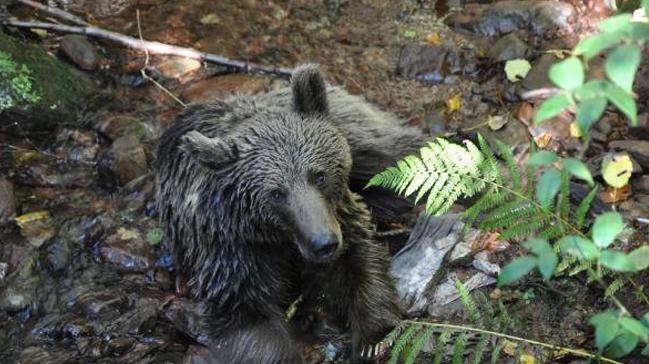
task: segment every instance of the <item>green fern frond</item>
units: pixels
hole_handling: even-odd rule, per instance
[[[455,283],[455,287],[458,291],[460,300],[462,304],[464,309],[468,316],[470,321],[475,325],[481,324],[481,315],[474,301],[471,297],[469,292],[462,282],[456,279]]]
[[[597,194],[598,188],[594,187],[580,203],[575,213],[574,222],[576,228],[581,230],[584,226],[584,221],[594,199]]]
[[[462,333],[456,340],[453,349],[452,364],[462,364],[465,353],[465,348],[467,341],[467,335],[466,333]]]
[[[391,354],[388,364],[396,364],[398,360],[400,355],[404,350],[406,346],[410,343],[414,335],[421,329],[421,325],[409,325],[406,329],[402,335],[397,339],[392,347]]]
[[[408,351],[408,354],[404,362],[406,364],[413,364],[417,356],[421,351],[425,344],[429,342],[435,330],[431,327],[425,327],[419,334]]]
[[[451,336],[451,332],[449,331],[445,331],[437,338],[436,343],[435,354],[433,360],[433,364],[441,364],[444,354],[444,349],[447,343]]]
[[[491,364],[497,364],[501,361],[499,361],[500,357],[500,353],[505,344],[505,340],[504,339],[500,339],[492,351],[491,356]]]
[[[607,286],[604,293],[604,297],[606,298],[610,297],[614,295],[624,286],[624,282],[622,278],[618,277],[617,277]]]
[[[427,195],[426,204],[426,210],[431,214],[441,214],[447,211],[459,197],[470,197],[485,189],[486,182],[490,182],[498,177],[497,169],[493,166],[484,166],[485,157],[479,148],[472,143],[467,141],[463,146],[449,142],[443,139],[438,139],[434,142],[429,143],[420,150],[420,156],[408,156],[397,162],[396,167],[390,167],[372,178],[366,187],[378,186],[390,189],[406,197],[415,195],[415,201],[419,201]]]
[[[475,348],[473,353],[473,357],[471,363],[474,364],[479,364],[482,362],[482,358],[485,351],[487,347],[490,337],[490,336],[486,335],[482,335],[478,343]]]

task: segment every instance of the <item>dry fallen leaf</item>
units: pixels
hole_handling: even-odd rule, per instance
[[[510,82],[518,82],[522,80],[527,74],[531,70],[531,65],[528,60],[522,59],[513,59],[515,60],[510,60],[506,62],[504,69],[507,77]]]
[[[632,173],[633,165],[629,155],[625,152],[620,152],[622,153],[609,154],[604,157],[602,161],[602,175],[605,181],[608,185],[616,188],[620,188],[627,185]]]
[[[576,121],[573,121],[570,125],[570,133],[571,137],[578,138],[582,136],[578,125]]]
[[[629,183],[620,188],[608,187],[599,193],[599,197],[602,201],[606,203],[611,204],[627,200],[630,196],[632,192]]]
[[[440,35],[436,32],[432,32],[425,37],[425,41],[430,44],[437,46],[439,46],[442,44],[442,40]]]
[[[460,109],[461,105],[462,94],[460,93],[456,95],[447,100],[446,103],[447,109],[449,113],[452,113]]]

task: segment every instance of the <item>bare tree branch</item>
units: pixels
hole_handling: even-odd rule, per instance
[[[34,1],[28,0],[16,0],[17,3],[20,3],[34,8],[45,13],[49,14],[62,20],[65,20],[77,25],[86,26],[91,25],[85,21],[81,18],[62,10],[39,3]]]
[[[234,60],[229,59],[225,57],[200,51],[192,48],[181,47],[153,41],[142,40],[115,32],[91,26],[72,26],[61,24],[42,22],[35,22],[23,21],[11,19],[3,19],[2,24],[19,28],[40,29],[44,29],[55,32],[85,35],[91,37],[108,40],[120,44],[129,48],[146,51],[152,54],[170,55],[183,57],[216,64],[233,68],[246,73],[253,73],[272,74],[287,77],[291,75],[293,69],[280,67],[274,67]]]

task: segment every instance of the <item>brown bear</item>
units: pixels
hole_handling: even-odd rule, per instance
[[[210,351],[217,363],[302,363],[302,358],[285,325],[284,311],[300,294],[324,296],[334,315],[349,323],[352,336],[352,356],[356,361],[377,355],[379,341],[399,321],[400,313],[393,283],[387,272],[389,263],[387,249],[376,242],[370,212],[360,196],[350,190],[350,177],[359,185],[404,155],[413,152],[424,139],[419,131],[401,126],[396,118],[377,109],[338,88],[327,87],[317,67],[307,65],[297,68],[293,75],[290,89],[255,97],[242,97],[223,102],[191,106],[172,123],[161,138],[156,165],[157,202],[163,228],[174,254],[177,267],[186,276],[193,295],[208,302],[209,312]],[[377,208],[390,212],[392,198],[374,198]]]

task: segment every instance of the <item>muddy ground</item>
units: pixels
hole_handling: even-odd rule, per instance
[[[73,120],[61,120],[54,130],[34,131],[12,124],[0,136],[0,290],[0,363],[180,363],[199,350],[207,336],[200,325],[201,305],[182,295],[182,282],[176,283],[173,264],[157,226],[151,170],[157,138],[183,106],[162,89],[142,78],[145,55],[103,41],[5,29],[9,34],[26,42],[37,42],[57,56],[83,70],[100,91]],[[480,133],[506,141],[516,152],[524,149],[532,137],[561,153],[575,153],[580,143],[569,135],[569,120],[558,118],[542,128],[529,125],[536,101],[521,101],[520,92],[549,86],[546,69],[583,36],[592,32],[595,22],[611,13],[603,1],[396,1],[386,0],[264,1],[155,0],[87,1],[49,1],[102,27],[137,37],[136,9],[140,10],[143,38],[199,49],[235,59],[288,68],[304,62],[318,63],[331,81],[402,117],[405,123],[420,128],[425,133],[459,139]],[[513,333],[532,339],[593,351],[593,333],[587,318],[606,307],[600,288],[584,285],[585,277],[558,280],[550,286],[533,277],[508,289],[483,288],[492,301],[503,300],[516,320]],[[288,85],[288,79],[272,75],[246,75],[229,68],[177,58],[151,55],[147,72],[184,103],[223,99],[235,94],[256,94]],[[598,156],[610,149],[609,141],[630,139],[647,140],[647,68],[644,64],[637,83],[641,128],[629,131],[622,116],[610,110],[593,133],[594,140],[586,159],[596,162]],[[649,151],[641,149],[633,154],[638,162],[633,194],[616,207],[632,220],[649,214]],[[348,362],[348,337],[341,335],[303,338],[308,363]],[[506,59],[523,58],[532,61],[533,68],[522,82],[508,82],[503,70]],[[515,247],[492,255],[490,260],[502,263],[521,252]],[[38,15],[28,8],[15,5],[9,11],[27,20]],[[442,321],[465,322],[461,313],[434,318]],[[641,309],[630,290],[622,295],[632,308]],[[497,131],[486,122],[492,117],[504,119],[504,125]],[[414,221],[381,226],[382,230],[401,229]],[[399,245],[408,236],[396,236],[385,243]],[[582,362],[568,355],[553,362]],[[502,362],[515,362],[514,357],[505,355]],[[593,67],[592,73],[601,72],[601,65]],[[642,362],[632,357],[625,362]]]

